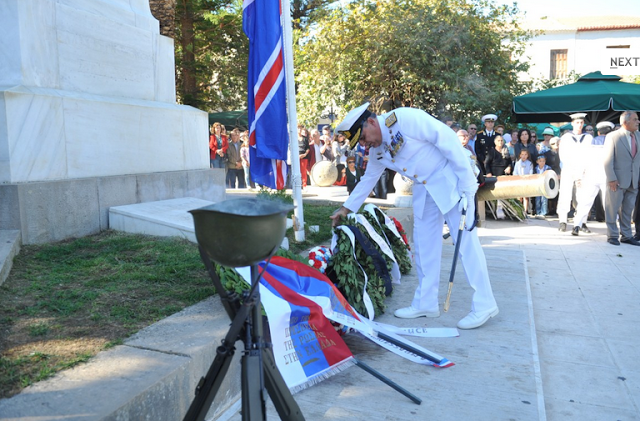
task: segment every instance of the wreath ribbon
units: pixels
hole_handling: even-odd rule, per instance
[[[332,239],[331,248],[334,252],[335,255],[336,251],[338,234],[337,236],[337,230],[340,230],[346,233],[346,234],[350,240],[352,248],[352,252],[354,260],[363,273],[364,279],[363,295],[362,296],[363,302],[367,311],[367,316],[369,320],[373,320],[375,315],[372,301],[369,295],[366,290],[368,281],[368,277],[364,269],[357,260],[355,252],[355,243],[356,239],[353,233],[349,227],[344,225],[336,227],[336,232],[334,232]]]

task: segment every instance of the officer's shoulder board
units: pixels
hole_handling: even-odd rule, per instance
[[[394,125],[397,121],[397,118],[394,111],[385,119],[385,124],[387,128],[389,128]]]
[[[486,134],[484,130],[483,130],[478,133],[476,134],[481,135],[485,135]]]

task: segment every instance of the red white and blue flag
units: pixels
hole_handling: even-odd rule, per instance
[[[250,172],[254,182],[275,189],[284,189],[287,169],[286,163],[289,140],[287,125],[286,92],[282,18],[280,0],[243,0],[243,29],[249,40],[248,85],[248,112],[250,155]]]
[[[295,392],[318,382],[349,367],[355,363],[351,352],[331,323],[324,315],[322,307],[315,300],[333,302],[335,311],[340,311],[351,317],[357,317],[349,305],[326,277],[316,270],[296,261],[274,256],[260,280],[260,289],[261,301],[269,320],[269,327],[275,362],[288,387]],[[235,268],[246,280],[250,279],[250,268]],[[265,269],[262,262],[259,269]]]
[[[416,355],[378,337],[376,332],[383,332],[396,340],[441,360],[437,367],[450,367],[454,363],[398,335],[429,337],[449,337],[458,336],[456,329],[399,328],[370,321],[357,313],[331,281],[317,270],[302,263],[274,255],[260,279],[261,302],[268,318],[275,362],[287,385],[294,392],[314,384],[354,364],[353,355],[330,321],[334,321],[356,331],[381,346],[415,363],[433,365],[431,361]],[[250,267],[235,268],[248,283],[251,278]],[[261,262],[260,269],[264,269],[265,262]]]

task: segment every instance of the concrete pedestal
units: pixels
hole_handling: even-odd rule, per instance
[[[106,204],[111,203],[110,196],[121,196],[116,204],[135,203],[122,200],[145,200],[147,192],[159,192],[149,200],[173,198],[172,194],[181,194],[186,188],[172,188],[178,185],[188,186],[192,197],[207,196],[216,177],[188,174],[209,168],[207,113],[190,107],[176,104],[173,39],[159,35],[158,21],[151,15],[148,0],[41,0],[37,1],[3,0],[0,4],[0,26],[3,30],[0,48],[0,229],[21,229],[24,243],[52,241],[97,231],[96,227],[105,227]],[[37,220],[30,217],[32,213],[42,213]],[[99,197],[100,191],[109,197]],[[6,203],[7,198],[18,201]]]

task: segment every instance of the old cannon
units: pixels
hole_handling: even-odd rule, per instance
[[[559,189],[559,182],[557,174],[553,170],[549,170],[541,174],[518,176],[510,176],[488,177],[485,180],[485,184],[479,188],[477,194],[478,204],[479,224],[481,225],[485,218],[485,208],[484,203],[487,201],[543,196],[550,199],[557,196]]]
[[[518,176],[508,176],[486,177],[484,185],[479,188],[477,195],[479,201],[484,201],[502,199],[543,196],[547,198],[553,198],[557,196],[559,188],[559,183],[557,174],[553,170],[549,170],[541,174]]]

